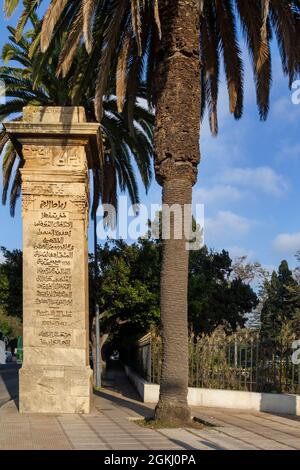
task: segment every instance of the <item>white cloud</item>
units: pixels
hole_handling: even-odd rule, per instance
[[[291,254],[296,254],[300,249],[300,232],[296,232],[298,233],[287,233],[279,234],[275,239],[273,243],[273,247],[276,251],[280,253]]]
[[[245,137],[245,129],[243,126],[239,126],[240,123],[235,121],[228,112],[228,117],[224,118],[222,129],[220,124],[219,136],[213,137],[211,134],[207,120],[204,121],[202,125],[200,137],[201,165],[205,165],[209,159],[209,165],[220,171],[221,170],[237,164],[240,164],[246,161],[246,154],[241,150]]]
[[[285,141],[282,145],[279,152],[278,151],[277,160],[281,162],[286,162],[287,159],[295,159],[300,158],[300,144],[292,144],[291,142]]]
[[[196,190],[194,196],[195,201],[202,204],[210,204],[238,201],[242,196],[242,192],[238,189],[230,185],[225,185],[219,184],[221,185],[215,185],[210,188],[201,188]]]
[[[239,236],[244,235],[248,233],[251,227],[255,222],[249,219],[240,216],[230,211],[221,211],[213,218],[209,218],[205,219],[205,236],[216,238],[221,241],[221,239],[226,238],[231,238],[234,236]]]
[[[278,118],[283,122],[290,124],[297,123],[299,121],[300,105],[293,104],[292,99],[292,92],[290,92],[289,96],[285,96],[281,97],[276,100],[271,108],[271,116]]]
[[[289,185],[283,176],[277,173],[271,168],[267,166],[261,166],[263,167],[249,168],[239,168],[228,170],[222,175],[222,180],[232,184],[235,184],[244,188],[246,187],[262,191],[273,196],[279,196],[285,193],[289,189]]]

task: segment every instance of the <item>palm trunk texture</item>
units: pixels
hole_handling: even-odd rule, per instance
[[[197,177],[197,166],[200,160],[199,139],[200,115],[200,78],[199,55],[199,0],[160,0],[160,15],[162,30],[162,40],[157,51],[157,65],[155,89],[156,102],[155,151],[155,167],[157,180],[163,189],[163,203],[168,205],[179,204],[183,211],[184,205],[192,203],[192,189]],[[187,309],[188,275],[188,252],[184,235],[180,240],[174,238],[174,218],[171,218],[171,239],[164,240],[163,261],[161,276],[161,313],[163,344],[163,361],[159,403],[156,408],[156,419],[179,424],[191,421],[191,414],[187,403],[188,381],[188,332]]]

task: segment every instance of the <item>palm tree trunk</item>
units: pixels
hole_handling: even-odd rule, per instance
[[[199,29],[199,0],[160,0],[160,14],[162,29],[162,40],[157,51],[157,65],[155,90],[156,94],[155,159],[156,178],[163,188],[163,204],[170,206],[177,203],[184,213],[184,206],[192,202],[192,188],[197,176],[197,165],[200,159],[199,142],[200,108]],[[164,240],[163,261],[161,276],[161,318],[163,330],[163,361],[159,403],[156,408],[156,418],[177,424],[188,423],[192,417],[187,403],[188,379],[188,332],[187,309],[188,267],[188,253],[185,236],[177,240],[174,235],[175,217],[171,222],[171,239]],[[163,205],[163,220],[166,213],[166,206]]]

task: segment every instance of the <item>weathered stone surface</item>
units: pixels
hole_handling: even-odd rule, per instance
[[[48,124],[51,123],[58,123],[62,122],[64,124],[86,122],[85,110],[81,107],[47,107],[33,106],[29,106],[24,108],[23,113],[23,121],[28,122],[34,122],[39,123],[44,122]]]
[[[67,367],[63,366],[52,367],[48,365],[44,367],[38,366],[24,366],[20,371],[20,412],[43,413],[49,413],[53,412],[60,413],[89,413],[91,400],[91,372],[89,367],[78,367],[75,365]]]
[[[53,108],[27,107],[23,111],[24,120],[20,123],[10,123],[7,129],[16,147],[22,154],[25,162],[22,171],[23,237],[23,282],[24,360],[20,375],[20,412],[86,413],[90,412],[92,371],[89,366],[88,307],[88,262],[87,239],[88,217],[88,162],[87,155],[90,150],[89,134],[95,136],[96,125],[87,123],[83,108]]]

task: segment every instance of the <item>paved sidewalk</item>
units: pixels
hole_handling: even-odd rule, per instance
[[[262,450],[266,449],[283,450],[291,450],[300,449],[300,419],[286,416],[277,416],[264,413],[254,413],[226,410],[202,408],[193,408],[193,414],[215,425],[215,427],[206,427],[202,430],[190,429],[175,429],[153,430],[140,427],[133,422],[134,419],[152,415],[152,407],[141,403],[122,371],[114,371],[104,384],[106,388],[95,395],[93,412],[89,415],[19,415],[15,401],[9,402],[0,409],[0,449],[37,449],[132,450],[144,449],[153,450],[240,450]]]

